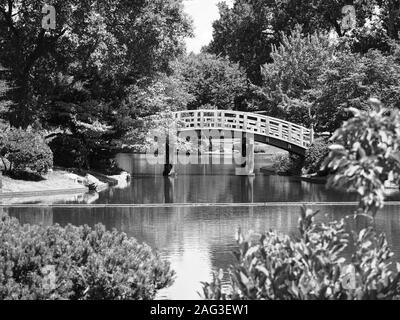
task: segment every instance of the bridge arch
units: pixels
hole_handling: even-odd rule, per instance
[[[179,130],[180,132],[187,131],[215,130],[226,131],[237,131],[254,135],[254,140],[257,142],[274,146],[302,156],[304,156],[307,150],[313,142],[314,138],[313,130],[306,128],[302,126],[279,119],[254,113],[233,111],[229,110],[191,110],[176,112],[175,117],[182,125]]]

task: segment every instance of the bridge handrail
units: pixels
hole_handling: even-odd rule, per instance
[[[176,112],[174,116],[184,124],[183,130],[199,130],[222,129],[237,131],[244,131],[250,133],[259,134],[271,138],[275,138],[301,147],[307,149],[313,142],[314,138],[314,134],[312,130],[296,124],[280,119],[254,113],[226,110],[206,110],[188,110]]]

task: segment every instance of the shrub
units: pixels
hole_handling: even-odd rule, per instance
[[[290,159],[288,154],[278,154],[273,157],[273,165],[272,167],[276,174],[286,174],[290,169],[291,168],[291,164]]]
[[[273,161],[273,170],[274,170],[276,174],[283,175],[297,175],[301,174],[302,169],[303,165],[303,160],[301,157],[294,154],[278,154],[276,155],[275,155],[272,161]]]
[[[400,283],[399,264],[396,271],[391,271],[390,259],[393,255],[389,248],[384,234],[377,237],[372,228],[364,229],[358,234],[354,234],[354,245],[355,249],[350,263],[346,263],[343,252],[349,249],[349,236],[344,229],[344,222],[333,222],[328,224],[314,223],[313,218],[317,214],[303,207],[300,222],[300,238],[296,239],[270,232],[263,235],[254,235],[245,240],[240,231],[237,236],[240,251],[236,254],[239,263],[230,269],[230,279],[228,292],[222,291],[222,270],[219,275],[214,275],[213,283],[204,283],[203,288],[203,294],[205,299],[226,300],[264,300],[359,300],[394,299],[399,298]]]
[[[6,165],[6,161],[3,161],[6,172],[13,173],[28,171],[37,174],[46,174],[53,165],[53,155],[51,150],[41,135],[29,130],[16,129],[12,128],[3,131],[2,138],[0,142],[0,157],[7,160],[8,165]]]
[[[329,144],[328,139],[324,138],[319,139],[315,140],[306,153],[304,167],[305,171],[310,174],[317,173],[321,173],[322,175],[322,170],[321,170],[323,163],[328,156],[330,151],[329,148]]]
[[[81,139],[68,135],[60,135],[52,140],[49,145],[54,155],[54,163],[58,166],[69,168],[88,168],[88,159],[89,151]]]
[[[105,230],[104,226],[98,225],[93,229],[87,226],[81,227],[68,226],[64,228],[57,225],[45,228],[40,226],[21,226],[17,220],[3,215],[0,219],[0,299],[77,299],[81,300],[104,299],[120,300],[125,299],[153,299],[157,291],[171,284],[173,275],[168,263],[163,261],[146,245],[139,244],[136,240],[128,238],[125,234],[115,231],[109,232]]]

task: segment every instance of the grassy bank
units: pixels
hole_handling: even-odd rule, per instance
[[[43,177],[43,180],[37,181],[31,181],[19,180],[13,179],[7,176],[2,176],[3,182],[3,187],[1,192],[6,193],[16,193],[46,191],[62,190],[71,189],[78,189],[83,187],[81,184],[68,177],[68,172],[60,170],[50,172]]]

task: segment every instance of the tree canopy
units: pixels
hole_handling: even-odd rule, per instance
[[[213,53],[228,56],[234,61],[240,63],[246,70],[251,81],[255,84],[260,84],[262,80],[260,66],[271,61],[271,45],[277,45],[282,40],[281,36],[282,32],[287,34],[298,24],[302,25],[305,33],[311,34],[317,31],[334,31],[339,37],[350,36],[357,40],[354,47],[355,50],[366,51],[370,48],[387,47],[387,42],[391,39],[398,39],[400,27],[400,3],[395,0],[361,0],[354,3],[356,11],[356,22],[355,29],[349,32],[341,27],[341,22],[344,17],[342,11],[343,7],[349,4],[347,0],[333,1],[329,0],[307,1],[290,0],[286,1],[258,0],[236,0],[232,8],[224,3],[219,4],[220,18],[214,24],[214,38],[207,50]],[[379,15],[375,14],[378,7]]]
[[[372,97],[380,99],[388,108],[400,108],[400,61],[398,57],[398,45],[391,45],[389,54],[373,48],[366,53],[353,52],[348,46],[344,46],[342,40],[333,37],[328,33],[304,34],[299,27],[288,35],[282,35],[282,41],[278,47],[274,47],[271,55],[273,62],[262,66],[263,83],[260,87],[261,96],[257,98],[259,108],[266,111],[270,114],[308,127],[312,125],[320,132],[326,131],[333,132],[341,126],[342,122],[348,120],[351,115],[347,110],[352,107],[361,110],[368,110],[369,106],[368,100]]]
[[[0,35],[1,43],[0,63],[10,70],[10,77],[14,82],[15,88],[13,98],[16,104],[8,115],[12,124],[26,126],[51,111],[58,112],[61,102],[64,112],[66,104],[86,102],[92,100],[105,102],[116,101],[124,96],[126,85],[131,85],[140,79],[168,69],[169,62],[184,51],[183,38],[191,34],[191,21],[183,12],[182,1],[142,0],[137,1],[57,0],[49,1],[47,5],[54,5],[57,14],[55,30],[46,30],[42,28],[41,0],[1,0],[0,5]]]
[[[242,101],[247,89],[247,78],[244,70],[236,63],[232,63],[229,59],[205,53],[196,55],[194,54],[181,58],[173,64],[176,75],[184,84],[187,89],[188,93],[192,95],[194,99],[187,104],[187,109],[197,109],[204,108],[204,106],[215,107],[219,109],[228,109],[240,108]]]

